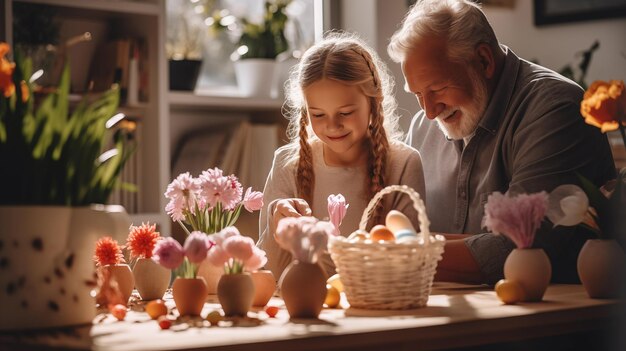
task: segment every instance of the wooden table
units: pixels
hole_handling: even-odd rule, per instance
[[[124,322],[119,322],[109,315],[98,316],[93,326],[46,333],[0,334],[0,350],[30,349],[42,347],[70,347],[99,350],[273,350],[394,349],[426,350],[460,348],[499,350],[511,349],[511,345],[524,345],[522,349],[568,349],[577,345],[584,349],[592,348],[621,349],[626,322],[626,304],[620,300],[601,300],[588,298],[581,285],[550,285],[542,302],[503,306],[491,288],[445,283],[435,283],[427,307],[408,311],[371,311],[351,309],[324,309],[318,320],[290,320],[281,300],[276,298],[269,303],[282,307],[276,318],[268,318],[263,311],[251,312],[248,319],[238,326],[229,326],[230,322],[221,322],[220,326],[209,327],[206,321],[199,327],[191,327],[187,324],[179,324],[168,330],[160,330],[156,321],[150,320],[146,313],[130,311]],[[592,340],[582,346],[577,337],[586,334],[602,337],[610,337],[615,340]],[[206,303],[203,316],[220,306],[216,303]]]

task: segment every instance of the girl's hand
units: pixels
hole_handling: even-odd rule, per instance
[[[298,198],[291,198],[287,199],[283,199],[279,200],[275,203],[272,217],[271,226],[272,226],[271,231],[275,236],[275,231],[278,223],[282,218],[290,217],[311,216],[312,212],[309,205],[305,200]]]

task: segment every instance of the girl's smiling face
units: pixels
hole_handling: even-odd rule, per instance
[[[365,142],[368,134],[368,128],[370,117],[370,99],[356,86],[347,85],[340,82],[324,78],[304,88],[304,94],[308,115],[314,133],[324,144],[324,159],[327,164],[333,166],[354,166],[366,163],[368,155]]]

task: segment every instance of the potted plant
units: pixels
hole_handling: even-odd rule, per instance
[[[120,170],[133,151],[130,130],[124,127],[123,115],[115,115],[119,100],[119,90],[116,86],[90,102],[85,99],[71,111],[68,100],[70,80],[69,66],[65,66],[57,88],[47,95],[36,99],[32,93],[31,59],[18,56],[15,63],[9,62],[5,57],[9,50],[8,44],[0,43],[0,162],[3,166],[0,176],[0,222],[2,226],[0,238],[0,260],[3,272],[0,276],[0,285],[7,287],[0,297],[3,313],[0,319],[0,330],[38,328],[90,323],[95,315],[95,305],[90,293],[92,287],[84,282],[93,282],[94,269],[91,255],[97,237],[115,233],[117,225],[104,206],[90,206],[105,203],[111,192],[119,183]],[[114,147],[104,152],[105,142],[112,136]],[[115,210],[124,213],[122,207]]]
[[[165,210],[171,217],[173,221],[178,222],[188,236],[191,231],[201,232],[210,237],[225,228],[235,224],[243,208],[250,212],[260,210],[263,205],[262,192],[254,191],[250,187],[244,192],[241,184],[235,175],[224,175],[222,170],[218,168],[204,170],[198,177],[192,177],[189,172],[182,173],[168,185],[165,195],[168,200]],[[208,289],[208,294],[215,294],[217,290],[217,284],[223,272],[220,268],[216,267],[205,261],[200,265],[198,274],[205,279]]]
[[[182,3],[167,2],[173,7],[168,7],[168,13],[169,11],[166,44],[166,54],[168,58],[169,66],[169,90],[194,91],[202,63],[202,52],[205,26],[200,17],[195,14],[194,7],[197,5],[192,1],[183,1]]]
[[[213,244],[202,232],[194,231],[188,235],[183,247],[174,239],[169,237],[159,241],[155,246],[152,259],[157,263],[166,268],[173,270],[176,277],[172,286],[172,294],[177,308],[181,316],[199,316],[203,308],[207,293],[207,287],[203,278],[197,276],[199,264],[207,257],[207,252],[212,248]]]
[[[292,0],[278,0],[272,1],[266,0],[264,6],[265,10],[262,23],[254,23],[244,17],[241,21],[242,34],[239,39],[237,51],[234,56],[235,60],[235,70],[237,81],[242,96],[270,96],[275,90],[276,81],[274,77],[277,57],[282,53],[287,51],[289,47],[285,34],[285,28],[288,18],[285,9]]]
[[[130,260],[134,262],[133,269],[133,273],[135,280],[135,286],[143,301],[161,299],[169,286],[171,272],[160,265],[156,264],[152,259],[153,251],[158,241],[163,239],[156,230],[156,224],[142,223],[142,226],[130,226],[126,246],[130,254]]]
[[[250,273],[255,271],[264,266],[267,261],[265,252],[255,246],[254,240],[249,237],[242,236],[235,227],[227,227],[212,237],[216,245],[207,256],[207,260],[212,264],[225,270],[219,281],[217,288],[217,295],[226,316],[239,316],[246,317],[255,297],[255,285]],[[271,285],[265,287],[274,292]]]

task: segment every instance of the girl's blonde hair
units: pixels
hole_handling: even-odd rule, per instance
[[[287,133],[292,147],[292,161],[297,162],[296,181],[298,196],[304,199],[312,205],[312,196],[315,183],[311,142],[314,139],[304,99],[303,90],[312,84],[324,78],[357,87],[370,99],[371,117],[368,136],[369,152],[365,190],[368,199],[385,186],[385,172],[388,156],[389,140],[399,140],[402,136],[398,124],[397,105],[393,95],[393,79],[374,50],[355,35],[337,32],[331,32],[326,34],[324,39],[306,51],[298,64],[292,70],[286,86],[286,101],[282,112],[290,120]]]

